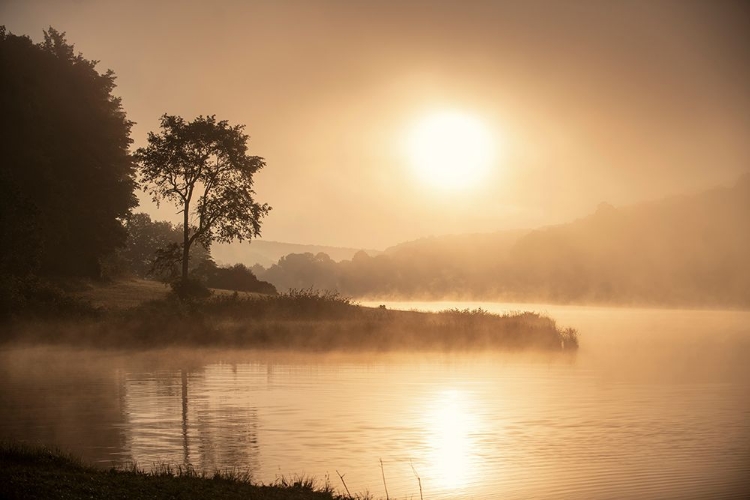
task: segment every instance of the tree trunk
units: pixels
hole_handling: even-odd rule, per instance
[[[189,244],[190,246],[189,237],[189,202],[186,202],[184,206],[183,238],[182,267],[182,282],[185,283],[188,278],[189,252]]]

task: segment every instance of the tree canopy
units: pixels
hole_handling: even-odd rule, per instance
[[[254,201],[253,175],[266,165],[263,157],[248,155],[247,142],[249,138],[244,132],[244,125],[231,126],[227,121],[217,121],[215,116],[198,117],[190,123],[178,116],[164,114],[161,118],[161,133],[149,133],[147,147],[138,149],[136,153],[139,164],[140,179],[156,203],[166,200],[178,206],[183,214],[182,280],[187,281],[190,249],[196,241],[208,249],[213,242],[243,241],[260,235],[261,220],[272,208]]]
[[[66,41],[65,34],[52,28],[44,32],[44,41],[35,45],[28,37],[13,35],[0,26],[0,149],[2,156],[0,171],[0,270],[7,275],[45,274],[95,276],[100,273],[100,259],[124,243],[127,234],[121,222],[138,203],[134,195],[134,169],[129,151],[131,122],[127,120],[119,98],[112,95],[116,78],[111,70],[101,74],[96,69],[97,61],[87,60]]]

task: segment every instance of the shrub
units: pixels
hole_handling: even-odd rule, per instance
[[[211,292],[205,284],[197,279],[189,278],[185,280],[178,279],[172,282],[170,286],[174,294],[182,300],[189,300],[204,299],[211,296]]]

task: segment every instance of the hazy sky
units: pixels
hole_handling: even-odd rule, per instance
[[[265,240],[377,248],[429,235],[490,231],[563,222],[591,213],[600,201],[621,205],[731,182],[750,166],[750,3],[742,1],[431,1],[185,1],[3,0],[0,4],[0,23],[16,34],[28,34],[37,42],[48,25],[60,29],[86,58],[101,60],[98,70],[115,70],[119,94],[133,127],[134,147],[142,146],[164,112],[191,119],[201,113],[247,125],[251,152],[266,158],[268,165],[256,178],[257,198],[274,206],[262,229]],[[455,110],[481,121],[496,141],[493,168],[478,186],[457,191],[436,188],[414,174],[403,144],[419,118],[442,110]],[[157,210],[142,196],[142,209],[161,219],[179,220],[171,206]]]

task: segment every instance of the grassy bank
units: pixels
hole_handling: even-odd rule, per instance
[[[19,499],[30,500],[127,499],[131,500],[150,499],[220,499],[293,500],[336,500],[363,499],[367,497],[346,497],[336,494],[329,485],[315,486],[314,481],[306,479],[280,480],[274,485],[255,485],[247,475],[234,472],[198,473],[191,469],[164,469],[147,473],[135,468],[128,470],[104,470],[83,464],[80,460],[57,451],[14,444],[0,445],[0,498],[11,500]]]
[[[301,290],[273,296],[216,294],[205,300],[181,301],[170,295],[138,303],[126,287],[108,287],[110,306],[75,306],[51,315],[22,315],[4,324],[1,331],[4,341],[62,343],[100,347],[141,348],[176,346],[246,347],[277,349],[302,349],[310,351],[360,350],[373,351],[404,350],[450,350],[519,349],[574,350],[579,345],[576,330],[558,328],[553,319],[536,313],[520,312],[499,315],[480,310],[451,310],[435,313],[390,310],[364,307],[334,293]],[[120,308],[122,303],[138,305]],[[135,294],[142,293],[137,286]]]

